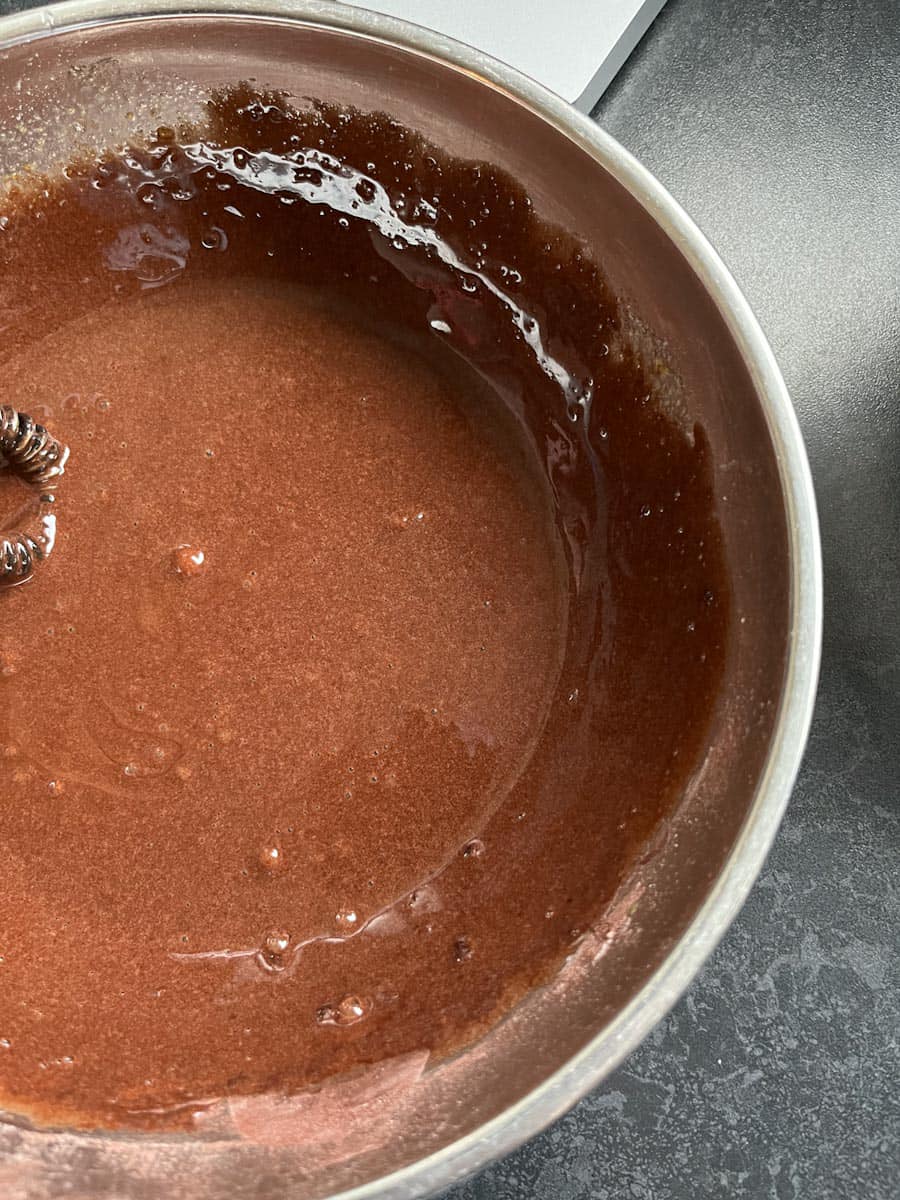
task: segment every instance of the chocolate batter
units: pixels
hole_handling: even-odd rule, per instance
[[[731,618],[704,437],[663,417],[599,270],[570,236],[541,224],[519,186],[487,165],[452,161],[391,120],[317,106],[298,114],[275,98],[240,89],[215,98],[206,130],[161,130],[151,143],[11,190],[0,215],[1,399],[45,423],[72,451],[56,501],[57,547],[28,584],[0,593],[0,849],[0,1086],[7,1107],[66,1125],[175,1126],[223,1095],[291,1090],[412,1049],[443,1055],[471,1040],[562,961],[632,868],[696,764],[722,675]],[[9,515],[29,497],[9,471],[0,473],[0,510]]]

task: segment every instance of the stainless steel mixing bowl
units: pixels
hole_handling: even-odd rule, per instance
[[[707,748],[668,827],[616,902],[615,936],[589,935],[554,983],[533,993],[498,1027],[458,1058],[432,1067],[415,1056],[289,1101],[242,1102],[200,1124],[196,1136],[136,1136],[35,1130],[11,1117],[0,1124],[0,1193],[9,1200],[187,1200],[263,1200],[278,1197],[417,1197],[432,1193],[502,1155],[555,1119],[611,1071],[675,1002],[734,918],[760,868],[788,800],[808,731],[817,677],[821,616],[820,556],[814,498],[805,454],[789,398],[765,338],[736,285],[703,236],[655,179],[612,139],[568,105],[515,71],[442,37],[387,18],[313,0],[232,0],[195,4],[173,0],[78,0],[0,20],[0,180],[28,164],[49,169],[79,145],[100,148],[121,143],[138,132],[197,118],[210,88],[244,79],[289,92],[389,112],[457,156],[490,160],[520,179],[541,215],[576,233],[603,267],[628,314],[632,334],[661,365],[659,402],[703,425],[713,449],[714,475],[738,623]]]

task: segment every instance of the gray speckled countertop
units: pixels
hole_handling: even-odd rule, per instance
[[[447,1200],[677,1200],[699,1197],[895,1200],[900,1194],[900,905],[900,64],[900,0],[671,0],[599,108],[597,118],[659,177],[705,230],[742,285],[775,349],[800,415],[819,495],[826,574],[825,654],[819,702],[804,770],[768,864],[741,916],[683,1001],[608,1082],[542,1136],[447,1195]],[[0,13],[27,5],[0,0]]]
[[[900,2],[896,0],[671,0],[599,107],[597,119],[652,170],[699,223],[736,275],[772,343],[802,421],[818,493],[825,564],[826,627],[820,696],[805,765],[766,869],[738,920],[685,998],[610,1080],[550,1130],[509,1158],[447,1194],[447,1200],[672,1200],[713,1197],[837,1200],[895,1200],[900,1194],[900,546]]]

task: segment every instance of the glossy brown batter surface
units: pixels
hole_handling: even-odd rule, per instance
[[[451,163],[388,120],[318,110],[296,116],[241,91],[216,101],[204,136],[163,132],[153,147],[70,170],[66,178],[11,194],[0,218],[2,399],[45,421],[73,452],[58,498],[58,547],[30,584],[0,593],[0,1090],[8,1106],[66,1124],[171,1125],[219,1096],[295,1088],[408,1050],[445,1053],[469,1040],[558,965],[610,898],[694,768],[721,675],[730,615],[702,430],[689,435],[659,414],[640,364],[623,348],[616,305],[574,242],[534,220],[527,197],[484,165]],[[0,509],[11,514],[29,496],[0,472]]]

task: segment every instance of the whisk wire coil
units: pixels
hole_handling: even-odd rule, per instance
[[[44,427],[27,414],[7,405],[0,405],[0,465],[38,493],[38,501],[30,521],[21,528],[3,531],[0,535],[0,589],[29,581],[39,565],[49,557],[55,544],[56,520],[52,509],[55,502],[55,488],[64,472],[69,453],[68,447],[61,443]]]

